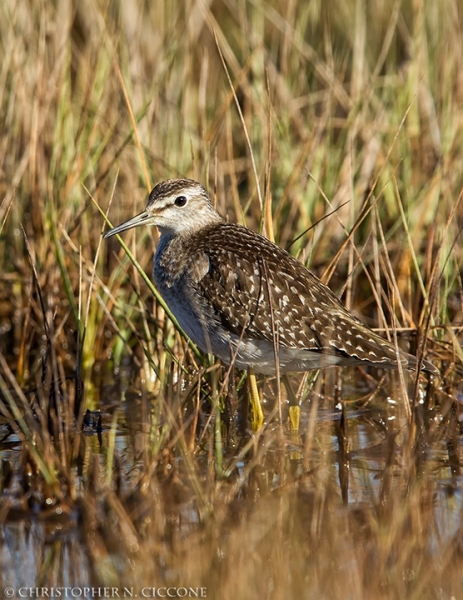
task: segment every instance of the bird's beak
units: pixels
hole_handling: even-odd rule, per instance
[[[111,229],[105,233],[104,237],[105,239],[116,234],[118,234],[129,229],[143,225],[155,224],[155,215],[145,209],[144,211],[134,217]]]

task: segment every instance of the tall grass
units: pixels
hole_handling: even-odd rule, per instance
[[[461,556],[460,429],[462,288],[461,261],[463,142],[463,13],[459,2],[325,1],[243,0],[160,2],[2,0],[0,4],[0,407],[3,430],[0,523],[36,514],[82,536],[80,546],[66,540],[70,552],[83,553],[81,575],[102,584],[135,585],[161,581],[185,586],[207,585],[210,593],[222,597],[449,597],[460,589]],[[299,439],[275,418],[257,437],[248,436],[244,383],[238,374],[228,373],[185,341],[141,275],[150,272],[157,234],[139,229],[124,236],[129,253],[115,239],[101,244],[106,212],[115,224],[140,211],[154,183],[180,174],[201,180],[224,217],[262,231],[304,261],[370,324],[394,339],[393,329],[419,355],[424,351],[442,369],[442,382],[408,387],[401,378],[366,375],[351,385],[349,369],[340,392],[336,374],[327,372],[300,391],[311,399]],[[352,390],[358,406],[374,404],[374,418],[365,425],[349,424],[349,405],[335,416],[332,408]],[[50,585],[63,580],[63,563],[51,554],[52,572],[39,569],[38,580]],[[276,384],[263,382],[269,413],[274,403]],[[11,456],[8,437],[20,448]]]

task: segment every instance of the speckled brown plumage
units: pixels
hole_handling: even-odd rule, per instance
[[[107,235],[145,223],[157,224],[162,235],[156,252],[154,274],[156,285],[182,327],[199,347],[218,356],[227,363],[233,362],[240,368],[251,366],[258,372],[271,375],[276,372],[275,349],[278,354],[278,369],[283,372],[314,369],[331,365],[375,365],[387,368],[397,368],[399,360],[406,369],[416,369],[416,358],[403,352],[397,353],[395,346],[368,328],[345,308],[332,291],[290,254],[265,238],[242,226],[224,222],[212,206],[203,187],[191,180],[170,180],[159,184],[151,192],[146,211],[111,231]],[[424,361],[422,369],[435,372],[434,365]]]

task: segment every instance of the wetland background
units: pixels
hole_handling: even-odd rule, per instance
[[[461,598],[463,584],[461,441],[462,308],[463,10],[460,1],[325,0],[71,1],[1,0],[0,15],[0,588],[60,586],[204,587],[211,598]],[[155,182],[180,175],[193,177],[207,186],[221,215],[264,232],[311,267],[365,321],[419,356],[426,355],[440,370],[441,378],[359,369],[329,370],[293,380],[301,400],[302,420],[298,434],[289,429],[286,402],[274,380],[261,381],[267,419],[262,432],[250,434],[245,377],[200,354],[174,328],[149,286],[156,232],[140,229],[125,235],[126,249],[116,239],[101,243],[107,213],[115,224],[141,211]]]

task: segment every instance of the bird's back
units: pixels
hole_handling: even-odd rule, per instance
[[[398,354],[394,345],[369,329],[346,309],[332,291],[290,254],[267,239],[244,227],[220,221],[189,236],[179,236],[161,243],[156,259],[155,274],[156,283],[184,328],[201,347],[216,354],[228,363],[235,356],[239,366],[254,365],[257,371],[271,373],[275,371],[275,347],[278,351],[281,371],[303,370],[332,365],[370,364],[396,369],[399,356],[404,367],[413,369],[416,365],[416,358],[403,352]]]

